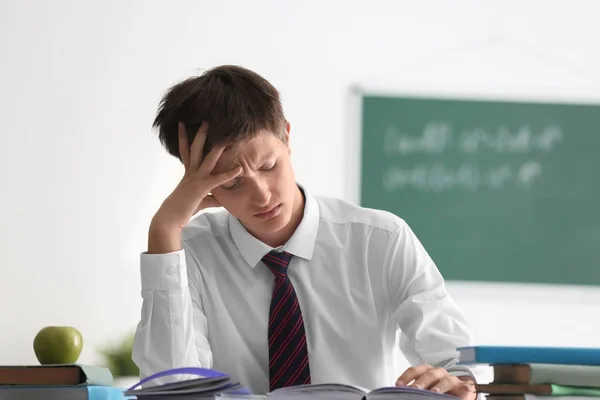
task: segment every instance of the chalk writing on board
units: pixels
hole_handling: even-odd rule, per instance
[[[541,129],[535,130],[526,124],[513,130],[505,126],[499,126],[493,129],[488,129],[481,127],[477,127],[456,131],[451,123],[441,122],[430,122],[419,132],[402,132],[397,126],[390,126],[385,132],[383,141],[384,153],[390,157],[415,153],[436,154],[449,151],[455,151],[468,154],[474,154],[489,151],[497,153],[514,153],[548,152],[553,150],[559,142],[563,140],[563,130],[558,126],[549,125]]]
[[[411,187],[420,190],[437,192],[450,189],[477,190],[484,188],[497,189],[516,187],[526,190],[533,187],[543,172],[543,165],[536,157],[553,151],[565,139],[560,125],[549,125],[535,129],[526,124],[511,128],[501,125],[492,128],[474,127],[457,129],[451,123],[442,121],[432,121],[413,132],[402,131],[396,126],[389,126],[385,132],[383,140],[384,154],[390,159],[390,164],[384,172],[382,178],[383,188],[388,191]],[[490,154],[523,155],[523,159],[517,162],[512,161],[490,166],[480,166],[473,160],[473,156]],[[439,162],[437,156],[443,153],[454,153],[464,156],[462,164],[450,166]],[[403,157],[412,154],[430,156],[414,164],[405,165],[408,161]]]
[[[542,174],[542,166],[540,162],[531,160],[521,164],[516,167],[506,164],[483,168],[472,162],[466,162],[456,168],[452,168],[444,164],[435,162],[430,164],[421,163],[409,167],[401,166],[391,166],[384,172],[382,182],[383,186],[386,191],[408,188],[414,188],[419,190],[437,192],[452,189],[461,189],[474,191],[483,188],[502,189],[512,185],[522,189],[529,189]]]

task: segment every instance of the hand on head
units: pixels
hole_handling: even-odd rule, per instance
[[[179,123],[178,131],[180,155],[185,168],[184,176],[169,197],[164,201],[155,218],[159,219],[162,224],[182,229],[189,221],[191,217],[201,210],[210,207],[216,207],[220,206],[219,202],[210,194],[211,190],[233,179],[241,173],[242,169],[238,167],[228,171],[212,175],[213,171],[219,159],[225,148],[224,146],[214,146],[205,158],[202,157],[207,135],[208,125],[205,121],[199,128],[191,146],[188,142],[188,136],[183,123]]]

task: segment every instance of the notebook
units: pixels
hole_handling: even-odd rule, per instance
[[[391,399],[414,400],[457,400],[458,398],[450,395],[437,393],[427,390],[419,389],[408,387],[386,387],[380,388],[370,391],[355,386],[342,384],[313,384],[288,387],[274,390],[267,395],[268,400],[285,400],[289,399],[298,400],[304,399],[335,400],[378,400]]]
[[[551,396],[541,395],[525,394],[520,395],[489,395],[484,399],[489,400],[594,400],[594,397],[584,396]]]
[[[139,400],[169,400],[173,399],[182,400],[192,399],[196,400],[207,399],[214,399],[216,396],[225,394],[230,395],[251,395],[250,391],[238,382],[233,380],[229,375],[215,370],[196,367],[185,367],[163,371],[148,377],[135,384],[124,392],[125,395],[134,396]],[[199,378],[188,379],[159,385],[152,385],[152,381],[158,378],[177,375],[195,375]]]
[[[533,385],[525,384],[504,384],[493,383],[489,384],[477,384],[477,391],[483,393],[503,395],[518,395],[529,394],[547,396],[583,396],[600,397],[600,388],[596,388],[572,386],[566,386],[554,384],[537,384]]]

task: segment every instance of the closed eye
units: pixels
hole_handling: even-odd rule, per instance
[[[261,171],[269,171],[275,169],[275,168],[277,164],[278,163],[274,162],[270,164],[268,164],[266,165],[261,168]]]
[[[237,179],[236,179],[234,183],[230,185],[227,186],[221,185],[221,188],[225,190],[234,190],[238,188],[241,184],[241,180]]]
[[[225,190],[234,190],[240,187],[242,183],[242,181],[239,177],[235,179],[234,183],[226,185],[221,185],[221,188]],[[260,171],[270,171],[274,170],[277,166],[278,165],[276,161],[272,161],[274,162],[267,164],[260,168]]]

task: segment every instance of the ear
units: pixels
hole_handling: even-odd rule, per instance
[[[291,126],[290,122],[286,120],[285,125],[285,130],[286,140],[288,144],[288,152],[291,153],[291,149],[289,145],[290,139],[290,134]]]

